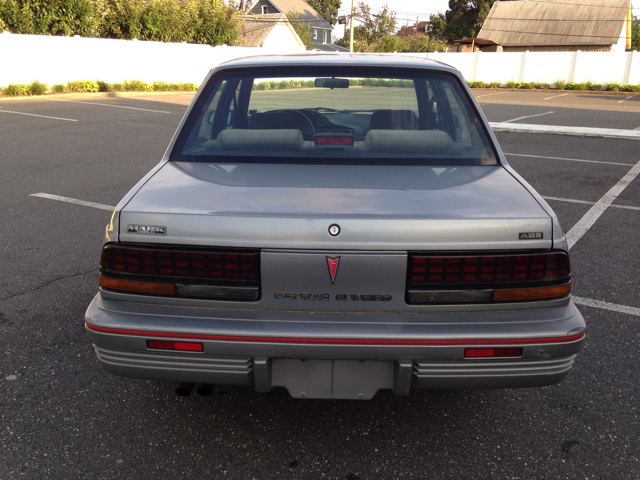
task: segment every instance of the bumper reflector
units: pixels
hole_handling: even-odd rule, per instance
[[[136,293],[156,294],[165,295],[174,295],[175,291],[174,285],[168,284],[161,284],[122,280],[107,278],[100,275],[99,280],[100,285],[103,287],[115,290],[126,291]]]
[[[186,351],[203,352],[203,343],[181,342],[172,341],[154,340],[148,340],[147,345],[149,349],[172,350],[182,351]]]
[[[500,290],[496,290],[494,296],[495,301],[531,300],[561,297],[570,294],[571,290],[571,284],[569,283],[565,285],[553,287],[518,289]]]
[[[259,289],[256,287],[230,287],[220,286],[198,285],[176,285],[178,296],[233,300],[257,300],[259,297]]]
[[[491,301],[493,292],[492,290],[473,290],[441,291],[420,291],[410,290],[408,293],[409,302],[414,303],[466,303],[487,302]]]
[[[494,358],[499,357],[518,357],[522,356],[522,348],[482,348],[478,349],[465,349],[464,357],[467,358],[492,357]]]

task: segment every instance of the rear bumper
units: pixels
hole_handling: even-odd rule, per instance
[[[432,314],[403,314],[375,313],[364,316],[355,314],[223,310],[128,303],[104,298],[99,293],[86,311],[86,332],[93,344],[99,361],[110,373],[129,377],[200,383],[254,386],[257,391],[268,391],[274,386],[285,386],[293,396],[323,398],[371,398],[379,388],[389,388],[398,394],[408,394],[411,389],[424,388],[431,389],[525,387],[550,385],[562,381],[569,372],[584,339],[584,320],[573,304],[550,308],[484,312],[452,312]],[[465,348],[522,347],[522,356],[514,358],[464,358]],[[147,348],[147,341],[155,339],[195,342],[203,344],[203,352],[167,352]],[[354,387],[341,392],[336,384],[340,370]],[[331,388],[324,390],[320,384],[327,382]]]

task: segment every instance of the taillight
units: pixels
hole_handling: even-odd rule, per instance
[[[100,264],[100,284],[105,288],[133,293],[227,300],[258,300],[260,286],[259,255],[258,250],[229,250],[197,248],[110,244],[103,248]]]
[[[467,255],[425,254],[415,253],[409,254],[407,274],[407,302],[415,304],[482,303],[505,301],[543,300],[565,296],[570,293],[570,281],[571,275],[569,257],[565,252],[550,252],[529,254],[485,254]]]

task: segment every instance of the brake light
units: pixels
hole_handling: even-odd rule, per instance
[[[441,255],[409,254],[407,274],[407,299],[409,303],[423,304],[472,303],[507,301],[543,300],[565,296],[570,293],[570,281],[571,275],[569,257],[565,252],[548,252],[542,253],[453,255]]]
[[[134,245],[108,244],[103,249],[100,262],[100,285],[105,288],[133,293],[228,300],[257,300],[259,296],[260,279],[259,262],[259,252],[255,250],[228,250],[180,247],[175,248],[146,245]]]
[[[353,137],[349,136],[326,136],[320,135],[322,136],[316,136],[315,140],[316,144],[325,145],[351,145],[353,142]]]

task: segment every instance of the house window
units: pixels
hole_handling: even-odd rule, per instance
[[[317,29],[314,29],[313,32],[313,39],[316,40],[318,39],[318,33]]]
[[[266,14],[268,13],[268,9],[267,5],[262,5],[262,14]]]
[[[325,31],[323,31],[323,43],[326,44],[327,42],[327,37],[328,33],[325,29]]]

